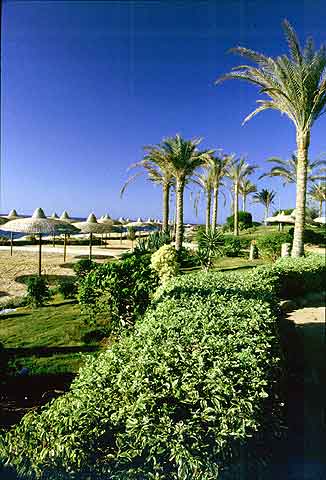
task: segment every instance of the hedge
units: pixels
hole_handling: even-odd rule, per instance
[[[5,438],[0,449],[2,459],[15,467],[19,473],[40,478],[54,479],[161,480],[215,480],[220,477],[221,471],[231,462],[235,446],[276,422],[280,399],[275,396],[281,367],[276,304],[277,298],[277,282],[293,276],[324,272],[320,265],[320,260],[315,258],[277,261],[271,269],[261,268],[243,276],[233,276],[217,273],[184,275],[171,281],[157,292],[155,302],[142,319],[137,321],[134,330],[95,359],[90,358],[73,383],[69,392],[41,409],[40,413],[29,413]]]

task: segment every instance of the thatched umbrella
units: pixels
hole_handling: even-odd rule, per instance
[[[64,210],[60,217],[60,220],[65,222],[69,224],[76,223],[76,219],[71,218],[66,210]],[[64,263],[66,260],[67,242],[67,237],[69,233],[68,232],[64,234]]]
[[[77,228],[62,221],[55,219],[47,218],[41,208],[37,208],[33,213],[32,217],[16,219],[8,222],[2,227],[3,230],[11,232],[16,232],[37,235],[39,235],[39,261],[38,274],[41,275],[41,258],[42,236],[44,234],[50,234],[75,233],[79,232]]]
[[[98,221],[99,223],[107,225],[108,227],[112,227],[114,222],[113,221],[110,216],[107,213],[101,217]],[[107,248],[107,233],[110,232],[111,232],[112,228],[108,228],[108,230],[105,235],[106,235],[105,242],[105,248]],[[103,240],[103,233],[102,235],[102,242]]]
[[[20,218],[24,218],[23,216],[18,214],[16,210],[17,209],[12,209],[7,216],[6,216],[2,218],[0,223],[2,223]],[[13,251],[13,232],[10,232],[10,254],[12,257]]]
[[[326,216],[321,217],[323,216],[319,217],[318,217],[313,220],[315,222],[321,224],[326,224]]]
[[[78,222],[74,224],[76,227],[80,229],[81,233],[87,233],[90,235],[89,238],[89,248],[90,246],[89,254],[89,258],[91,261],[92,255],[92,246],[93,234],[102,234],[107,232],[111,230],[111,225],[109,225],[105,223],[100,223],[98,222],[94,213],[91,213],[88,217],[86,221]]]

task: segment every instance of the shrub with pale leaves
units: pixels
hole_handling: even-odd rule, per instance
[[[179,273],[179,266],[176,249],[171,245],[164,245],[151,256],[151,266],[158,274],[161,283],[164,284],[166,281],[175,276]]]

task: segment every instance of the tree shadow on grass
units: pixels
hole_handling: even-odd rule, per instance
[[[51,286],[56,285],[58,281],[71,281],[73,276],[69,275],[53,275],[49,274],[51,275],[43,275],[43,276]],[[34,278],[36,275],[31,274],[29,275],[21,275],[16,277],[15,280],[16,282],[21,284],[26,285],[28,281],[30,278]]]
[[[97,254],[99,255],[92,255],[92,260],[106,260],[111,261],[109,260],[113,258],[109,255],[103,255]],[[89,259],[89,255],[78,255],[73,258],[80,259]]]

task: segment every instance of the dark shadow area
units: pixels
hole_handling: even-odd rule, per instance
[[[72,276],[70,275],[44,275],[44,276],[50,285],[55,285],[58,281],[67,280],[67,281],[71,280]],[[28,281],[29,278],[35,277],[35,275],[23,275],[15,277],[15,281],[18,283],[26,285]]]
[[[0,291],[0,297],[7,296],[9,296],[9,293],[4,291]]]
[[[29,347],[9,348],[5,348],[5,353],[8,357],[13,356],[17,357],[20,356],[32,356],[34,355],[40,357],[51,356],[55,354],[63,355],[66,354],[78,353],[93,352],[97,351],[99,347],[97,345],[93,346],[78,346],[56,347],[35,347],[27,348]]]
[[[26,312],[27,313],[20,312],[22,313],[11,313],[5,314],[0,316],[0,322],[1,320],[2,319],[8,319],[18,317],[22,317],[30,315],[32,313]]]
[[[92,260],[109,260],[113,258],[108,255],[92,255]],[[73,258],[80,259],[88,259],[89,257],[89,255],[78,255],[80,256],[76,256]]]

